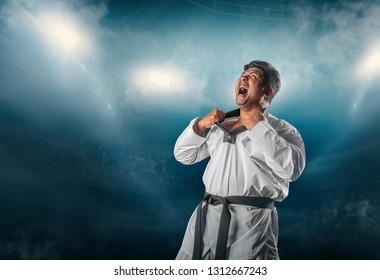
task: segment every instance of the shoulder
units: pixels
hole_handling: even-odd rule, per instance
[[[298,130],[291,124],[287,121],[276,117],[270,114],[268,114],[265,116],[268,122],[278,134],[283,135],[291,135],[298,136],[299,134]]]
[[[268,113],[268,114],[265,115],[265,117],[267,120],[270,125],[275,128],[286,127],[293,127],[290,123],[286,121]]]

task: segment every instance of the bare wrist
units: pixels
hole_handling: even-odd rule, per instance
[[[193,125],[193,130],[197,135],[202,136],[207,128],[201,125],[200,122],[202,120],[200,120]]]

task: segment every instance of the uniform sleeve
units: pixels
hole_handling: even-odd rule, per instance
[[[183,132],[179,137],[176,142],[174,149],[174,155],[177,161],[187,165],[193,164],[202,160],[209,156],[209,152],[206,143],[208,131],[206,131],[204,136],[200,136],[193,131],[193,126],[202,118],[198,117],[191,121],[189,125]]]
[[[253,144],[263,153],[266,163],[276,175],[288,181],[294,181],[300,176],[305,166],[306,159],[304,143],[300,134],[293,126],[285,122],[282,123],[282,127],[277,131],[269,124],[267,120],[265,120],[258,123],[248,134],[251,144]]]

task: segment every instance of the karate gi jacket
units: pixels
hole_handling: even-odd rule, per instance
[[[207,193],[220,196],[244,196],[267,197],[279,202],[287,197],[289,190],[289,183],[297,179],[304,169],[306,160],[304,142],[298,130],[287,122],[265,112],[263,121],[259,122],[252,130],[241,130],[234,136],[233,142],[226,140],[226,136],[222,129],[216,125],[212,126],[202,137],[193,132],[193,127],[201,118],[193,119],[177,140],[174,150],[175,159],[184,164],[193,164],[210,157],[209,161],[203,175],[203,182]],[[229,205],[231,216],[228,238],[228,259],[278,259],[277,241],[278,237],[278,221],[276,208],[272,209],[265,209],[241,205]],[[206,218],[206,228],[203,238],[204,250],[202,255],[204,259],[212,259],[215,253],[216,241],[222,205],[209,205]],[[177,259],[191,259],[194,240],[194,231],[196,214],[195,210],[189,221]],[[224,122],[239,119],[235,117],[224,120]]]

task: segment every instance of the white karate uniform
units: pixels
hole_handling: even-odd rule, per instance
[[[292,125],[265,112],[264,115],[265,119],[257,124],[252,130],[246,130],[238,134],[234,144],[224,141],[224,132],[216,125],[212,126],[204,137],[197,135],[193,130],[193,126],[200,118],[193,119],[189,125],[180,136],[175,144],[174,153],[176,159],[183,164],[193,164],[211,156],[203,176],[203,180],[206,192],[217,196],[244,196],[269,197],[276,201],[281,201],[287,197],[289,189],[289,182],[296,180],[302,172],[305,166],[305,150],[303,141],[300,134]],[[229,204],[231,219],[227,244],[228,250],[228,259],[279,259],[277,248],[278,232],[278,221],[276,209],[258,208],[251,206]],[[202,255],[204,259],[214,259],[215,250],[222,205],[209,205],[207,211],[205,232],[203,237],[204,247]],[[177,259],[191,259],[194,245],[194,231],[196,214],[195,210],[189,221]],[[238,119],[238,118],[225,119],[225,122]]]

